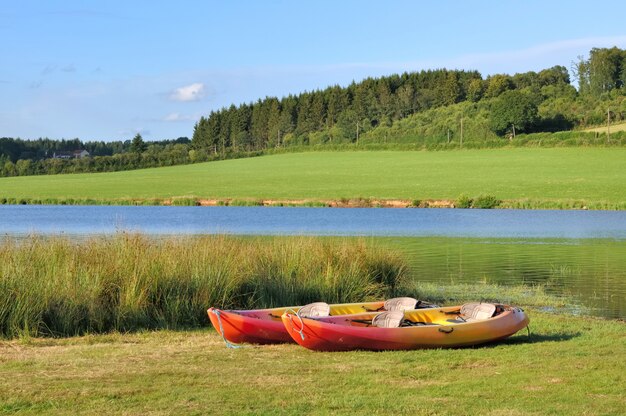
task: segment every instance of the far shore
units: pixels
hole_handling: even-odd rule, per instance
[[[500,200],[491,196],[485,196],[491,200],[486,204],[477,203],[483,196],[473,198],[463,197],[464,199],[417,199],[411,200],[403,199],[363,198],[320,199],[232,198],[205,198],[189,196],[167,198],[121,198],[103,199],[81,198],[49,198],[45,199],[31,198],[0,198],[0,205],[89,205],[132,206],[239,206],[290,207],[364,208],[454,208],[461,209],[472,208],[495,209],[550,209],[573,210],[626,210],[626,202],[589,201],[581,200],[557,200],[523,199]]]

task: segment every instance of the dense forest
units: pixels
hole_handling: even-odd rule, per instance
[[[282,98],[268,97],[257,102],[224,108],[200,119],[195,127],[192,143],[195,147],[215,153],[241,149],[256,150],[296,144],[357,143],[362,139],[379,139],[383,137],[388,141],[415,135],[410,131],[392,128],[397,122],[427,113],[444,117],[447,111],[431,111],[443,108],[451,109],[457,104],[468,112],[465,118],[470,118],[483,110],[481,127],[464,131],[466,140],[488,140],[522,133],[559,131],[603,123],[608,117],[615,121],[622,121],[626,116],[626,51],[615,47],[610,49],[593,48],[588,59],[579,58],[573,65],[573,74],[580,86],[579,91],[572,86],[568,70],[563,66],[557,66],[537,72],[533,71],[511,75],[499,74],[483,78],[479,72],[440,69],[367,79],[344,88],[337,86]],[[458,130],[462,114],[453,122],[448,121],[438,129],[428,128],[442,120],[424,120],[423,128],[430,131],[426,135],[439,137],[441,141],[450,141],[451,130]]]
[[[580,57],[572,64],[571,73],[563,66],[511,75],[497,74],[485,78],[477,71],[439,69],[399,74],[353,82],[346,87],[336,86],[281,98],[271,97],[211,112],[196,123],[191,142],[188,138],[145,143],[139,135],[132,140],[111,142],[82,142],[78,140],[27,140],[0,138],[0,176],[77,172],[98,172],[164,166],[254,155],[283,149],[322,146],[409,144],[415,148],[435,148],[476,147],[523,144],[530,137],[536,136],[540,145],[557,144],[572,137],[593,138],[595,134],[579,132],[584,127],[626,120],[626,50],[614,48],[593,48],[587,59]],[[72,151],[86,149],[91,157],[71,159],[50,158],[56,151]],[[624,134],[616,134],[614,143],[621,144],[626,138]],[[542,132],[571,132],[557,133],[548,138]],[[578,84],[578,90],[572,84],[572,77]]]

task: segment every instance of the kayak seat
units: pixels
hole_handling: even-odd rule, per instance
[[[419,300],[413,298],[407,297],[397,297],[399,298],[394,298],[386,300],[383,307],[385,311],[401,311],[410,310],[415,308]]]
[[[328,303],[322,302],[311,303],[303,306],[298,310],[298,315],[302,317],[308,317],[306,318],[317,317],[325,317],[330,315],[330,307]]]
[[[395,328],[399,327],[404,319],[404,313],[401,311],[385,311],[387,312],[382,312],[376,315],[372,320],[371,326],[375,327],[384,328]]]
[[[488,319],[494,316],[498,307],[494,304],[486,303],[469,303],[462,305],[459,316],[455,319],[449,319],[446,321],[453,323],[460,323],[480,321]]]
[[[401,324],[400,326],[402,327],[406,327],[425,326],[429,326],[440,325],[430,322],[419,322],[411,321],[407,319],[404,319]]]

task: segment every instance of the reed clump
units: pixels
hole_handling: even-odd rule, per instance
[[[352,302],[390,296],[405,279],[408,270],[404,261],[391,251],[367,246],[364,241],[308,237],[277,237],[249,238],[221,236],[150,238],[142,235],[122,233],[112,236],[73,241],[68,238],[32,236],[21,240],[6,239],[0,242],[0,337],[37,336],[68,336],[89,333],[164,328],[187,328],[207,325],[206,309],[211,306],[226,308],[250,308],[300,304],[320,300],[331,302]]]

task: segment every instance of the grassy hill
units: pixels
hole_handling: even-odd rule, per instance
[[[198,164],[121,172],[0,178],[0,199],[34,199],[45,203],[47,199],[117,200],[186,197],[214,199],[337,200],[344,198],[412,199],[456,199],[462,194],[473,196],[488,194],[504,200],[517,201],[543,201],[543,206],[568,206],[572,201],[581,200],[592,207],[618,208],[626,202],[626,170],[624,164],[626,148],[553,148],[549,149],[510,148],[502,149],[429,152],[372,151],[368,152],[320,152],[285,154]]]

